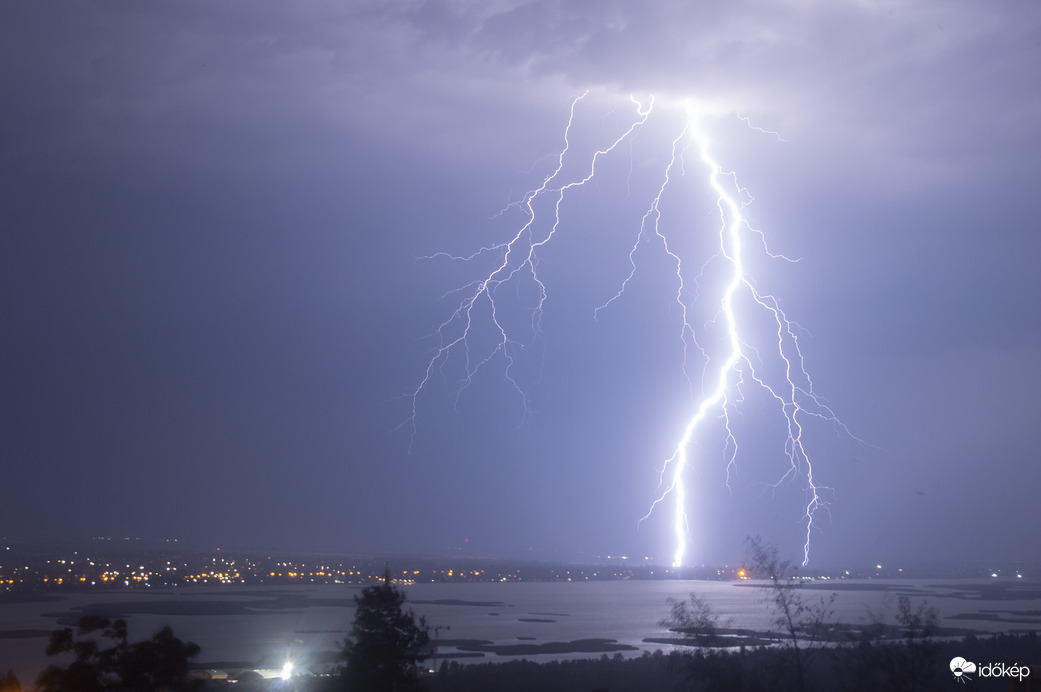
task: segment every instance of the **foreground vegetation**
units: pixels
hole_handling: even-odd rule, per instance
[[[901,691],[927,692],[957,689],[948,663],[957,656],[973,661],[1038,664],[1029,677],[1041,676],[1041,639],[1037,633],[964,637],[940,642],[925,637],[912,646],[905,640],[877,642],[865,637],[859,641],[816,647],[804,658],[803,679],[799,679],[791,651],[775,646],[723,649],[707,647],[684,652],[646,654],[635,658],[625,658],[620,654],[591,659],[539,663],[525,660],[464,665],[446,660],[436,673],[390,683],[398,687],[369,687],[344,677],[294,678],[288,683],[272,680],[266,689],[305,692],[368,689],[415,689],[430,692],[596,692],[644,692],[651,690],[686,692],[787,692],[795,690],[853,692]],[[975,675],[968,690],[1017,689],[1006,680],[984,680]],[[263,689],[256,686],[209,680],[202,689]],[[177,689],[201,684],[180,679],[172,685],[127,686],[123,689]],[[24,690],[12,676],[0,675],[0,692]],[[83,688],[61,685],[58,689],[74,690]]]
[[[970,637],[950,642],[930,642],[923,648],[910,650],[906,642],[873,643],[869,641],[816,649],[804,664],[805,680],[799,681],[791,653],[780,648],[762,648],[731,651],[702,649],[692,653],[650,654],[630,659],[603,656],[599,659],[538,663],[527,661],[466,665],[446,662],[428,681],[429,692],[523,692],[535,690],[539,692],[644,692],[648,690],[764,692],[786,692],[800,689],[855,692],[951,690],[955,682],[948,663],[958,656],[974,661],[1041,662],[1041,639],[1034,633],[1019,635],[999,635],[984,638]],[[1008,689],[1008,680],[989,682],[975,678],[971,689]]]
[[[298,677],[287,683],[271,680],[266,687],[208,680],[202,689],[262,689],[313,692],[368,689],[412,689],[430,692],[600,692],[644,692],[648,690],[761,692],[820,691],[876,692],[880,690],[926,692],[955,689],[949,662],[957,656],[976,662],[1018,662],[1032,667],[1030,678],[1041,674],[1041,638],[1037,633],[976,636],[940,641],[927,637],[917,639],[871,640],[869,631],[861,630],[860,640],[803,649],[801,674],[791,650],[777,645],[727,648],[704,647],[685,652],[645,654],[636,658],[610,657],[541,663],[525,660],[496,663],[464,664],[445,660],[436,673],[395,680],[385,687],[374,680],[372,686],[345,676],[314,678]],[[202,682],[178,677],[164,685],[122,686],[122,680],[107,689],[193,689]],[[975,676],[968,690],[1013,689],[1008,680],[983,680]],[[0,692],[24,690],[12,676],[0,675]],[[68,679],[52,689],[84,690]],[[44,679],[40,680],[36,689],[48,689]],[[409,662],[399,658],[400,672]]]

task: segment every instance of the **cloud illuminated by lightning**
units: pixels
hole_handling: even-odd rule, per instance
[[[824,491],[804,444],[804,423],[813,418],[829,422],[850,433],[816,394],[799,345],[800,328],[786,316],[775,297],[756,288],[746,264],[751,247],[773,260],[791,260],[768,250],[764,236],[749,223],[744,212],[751,198],[732,172],[725,171],[712,156],[695,107],[687,103],[682,126],[671,144],[671,158],[643,218],[629,256],[631,270],[614,295],[594,310],[594,318],[623,296],[637,271],[636,252],[645,242],[660,246],[675,268],[676,294],[684,356],[681,370],[688,374],[688,351],[695,348],[704,364],[701,391],[671,455],[661,467],[660,492],[644,519],[667,501],[672,503],[676,546],[672,562],[679,567],[686,558],[688,534],[686,477],[696,434],[710,416],[723,422],[722,454],[729,484],[738,453],[738,441],[730,425],[731,411],[742,399],[741,386],[755,384],[774,402],[787,431],[782,447],[788,462],[773,487],[800,476],[805,482],[803,565],[808,563],[816,513],[826,506]],[[472,383],[475,375],[493,362],[501,362],[505,378],[528,408],[527,396],[514,374],[517,354],[539,331],[548,292],[538,273],[539,252],[561,229],[561,208],[570,193],[593,180],[603,159],[630,144],[651,117],[654,101],[630,98],[634,112],[625,131],[599,148],[576,170],[570,159],[577,110],[588,92],[573,101],[555,169],[540,184],[512,205],[523,212],[524,221],[509,239],[461,257],[442,252],[432,256],[470,263],[492,259],[488,271],[451,294],[456,301],[454,311],[435,329],[436,346],[415,389],[410,393],[411,415],[405,422],[414,438],[420,397],[434,376],[456,358],[462,363],[456,396]],[[663,198],[677,176],[684,175],[687,157],[695,158],[718,209],[718,253],[707,262],[722,266],[721,284],[712,294],[719,303],[713,323],[719,333],[715,348],[703,349],[698,337],[708,326],[696,325],[692,313],[692,280],[672,231],[666,233],[661,222]],[[508,305],[501,288],[524,281],[533,288],[529,325],[521,335],[504,315]],[[491,334],[490,346],[477,348],[477,330]],[[738,116],[752,129],[781,138],[779,134],[756,127],[744,116]],[[749,327],[748,322],[770,325],[764,340],[762,330]]]

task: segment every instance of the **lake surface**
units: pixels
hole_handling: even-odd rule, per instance
[[[203,652],[194,660],[221,668],[278,667],[288,657],[306,661],[335,650],[346,634],[353,616],[353,597],[361,587],[334,585],[290,587],[175,588],[74,594],[46,602],[0,604],[0,673],[12,668],[25,684],[51,662],[44,655],[47,631],[74,624],[83,613],[127,617],[132,641],[148,637],[164,625],[170,624],[178,637],[198,643]],[[683,599],[696,592],[731,627],[765,630],[772,629],[774,616],[762,590],[747,582],[668,581],[416,584],[405,588],[411,607],[432,626],[439,626],[440,654],[463,654],[452,642],[456,640],[483,640],[497,645],[516,644],[536,645],[595,638],[614,640],[626,656],[675,647],[643,641],[670,635],[658,622],[669,614],[668,598]],[[848,623],[867,622],[869,612],[887,610],[891,618],[899,595],[909,595],[915,604],[924,599],[941,614],[941,625],[985,632],[1041,631],[1041,581],[1001,579],[981,580],[908,579],[817,582],[806,589],[807,598],[827,597],[836,592],[835,620]],[[540,661],[601,655],[597,653],[557,653],[523,654],[524,658]],[[508,657],[486,652],[462,662],[503,660]],[[4,636],[18,630],[38,630],[37,636]]]

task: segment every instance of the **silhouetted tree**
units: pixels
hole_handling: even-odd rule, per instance
[[[939,612],[923,601],[915,608],[907,595],[900,595],[898,601],[894,624],[890,624],[890,603],[887,598],[880,608],[871,612],[868,624],[861,631],[859,641],[841,651],[837,661],[843,688],[852,692],[865,692],[882,689],[898,692],[914,692],[935,688],[936,661],[944,659],[939,654],[942,645],[933,638],[938,626]],[[963,643],[974,643],[975,637],[969,637]]]
[[[9,670],[6,675],[0,678],[0,692],[21,692],[21,685],[13,670]]]
[[[52,632],[46,651],[48,657],[70,652],[76,659],[65,668],[52,665],[42,672],[35,683],[42,692],[126,692],[142,690],[190,690],[199,686],[199,682],[189,680],[189,660],[199,652],[199,646],[190,642],[186,643],[174,636],[171,627],[164,627],[150,639],[130,644],[128,640],[126,623],[122,618],[113,621],[97,616],[84,616],[80,621],[76,634],[81,639],[75,639],[71,627]],[[102,649],[94,636],[99,633],[101,638],[111,640],[112,646]]]
[[[368,587],[355,597],[356,611],[350,633],[343,645],[343,654],[347,664],[345,676],[349,689],[376,692],[402,692],[421,688],[416,672],[416,664],[423,659],[429,640],[429,631],[424,618],[417,619],[411,610],[403,610],[405,594],[391,584],[388,570],[382,584]]]
[[[799,582],[794,579],[795,569],[790,562],[780,560],[775,546],[764,545],[760,536],[747,538],[748,554],[754,576],[761,579],[769,579],[771,584],[767,592],[775,610],[775,624],[781,629],[785,639],[785,650],[789,653],[794,683],[793,687],[804,692],[808,687],[809,669],[808,664],[816,646],[827,636],[833,614],[833,606],[836,594],[812,602],[801,591]]]
[[[931,639],[937,628],[939,616],[936,608],[928,607],[924,600],[916,608],[912,608],[910,597],[901,594],[898,600],[898,609],[896,620],[904,639],[904,646],[900,652],[892,681],[891,690],[906,689],[912,692],[928,688],[935,675],[935,659],[940,646]]]
[[[721,644],[718,634],[720,627],[729,627],[729,620],[721,625],[720,618],[705,600],[696,594],[692,592],[689,601],[679,600],[670,597],[666,599],[670,607],[670,616],[659,621],[659,625],[682,635],[693,643],[703,646],[717,646]]]
[[[186,643],[175,637],[171,627],[165,626],[150,639],[141,641],[130,645],[126,656],[119,664],[118,671],[125,688],[133,690],[182,690],[193,686],[189,681],[189,662],[200,650],[198,646],[191,642]]]

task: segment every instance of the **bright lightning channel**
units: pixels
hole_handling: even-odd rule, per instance
[[[688,349],[692,344],[705,360],[704,389],[673,451],[662,467],[658,495],[641,522],[668,500],[672,503],[676,546],[672,564],[682,566],[688,548],[689,524],[686,511],[687,493],[685,481],[695,434],[711,414],[724,422],[723,456],[726,463],[728,488],[739,445],[730,425],[730,411],[742,398],[739,386],[750,379],[774,400],[788,431],[783,448],[789,463],[773,487],[801,475],[805,480],[803,565],[808,564],[817,511],[825,508],[824,487],[818,481],[803,439],[804,423],[810,417],[830,422],[847,434],[851,434],[815,392],[798,341],[799,327],[787,318],[775,296],[758,291],[746,269],[746,240],[753,237],[771,259],[792,260],[769,251],[762,233],[750,225],[743,212],[750,198],[733,173],[725,171],[711,156],[707,135],[699,128],[697,109],[687,103],[684,125],[672,143],[671,157],[662,181],[644,216],[629,258],[632,268],[616,294],[593,312],[595,317],[623,295],[637,270],[636,251],[642,243],[658,241],[674,265],[677,282],[675,300],[680,308],[683,370],[687,374]],[[539,335],[548,290],[538,274],[538,250],[550,242],[561,226],[561,206],[569,193],[594,179],[602,159],[632,141],[651,115],[654,98],[642,101],[629,97],[636,112],[622,134],[592,154],[581,174],[568,180],[565,171],[578,106],[589,92],[573,100],[555,170],[512,206],[522,210],[525,221],[510,239],[465,256],[438,253],[423,259],[442,257],[469,263],[487,255],[494,258],[491,271],[449,294],[458,298],[454,312],[435,329],[436,346],[415,389],[408,395],[412,413],[405,422],[414,440],[419,400],[437,371],[443,371],[451,358],[458,357],[464,361],[456,397],[471,384],[476,374],[500,356],[506,379],[529,411],[526,393],[514,375],[517,354],[527,343],[507,325],[498,291],[507,284],[529,279],[536,289],[530,324],[531,336]],[[719,212],[719,255],[727,270],[719,298],[718,320],[722,322],[726,337],[722,353],[711,356],[699,345],[690,310],[684,262],[660,224],[662,199],[691,147],[696,151]],[[735,302],[745,298],[777,328],[766,345],[754,346],[751,334],[746,334]],[[475,354],[474,335],[482,318],[494,336],[492,348]],[[745,116],[739,116],[751,129],[781,137],[752,125]],[[548,206],[552,220],[540,224]],[[767,375],[767,370],[784,373],[780,377]]]

